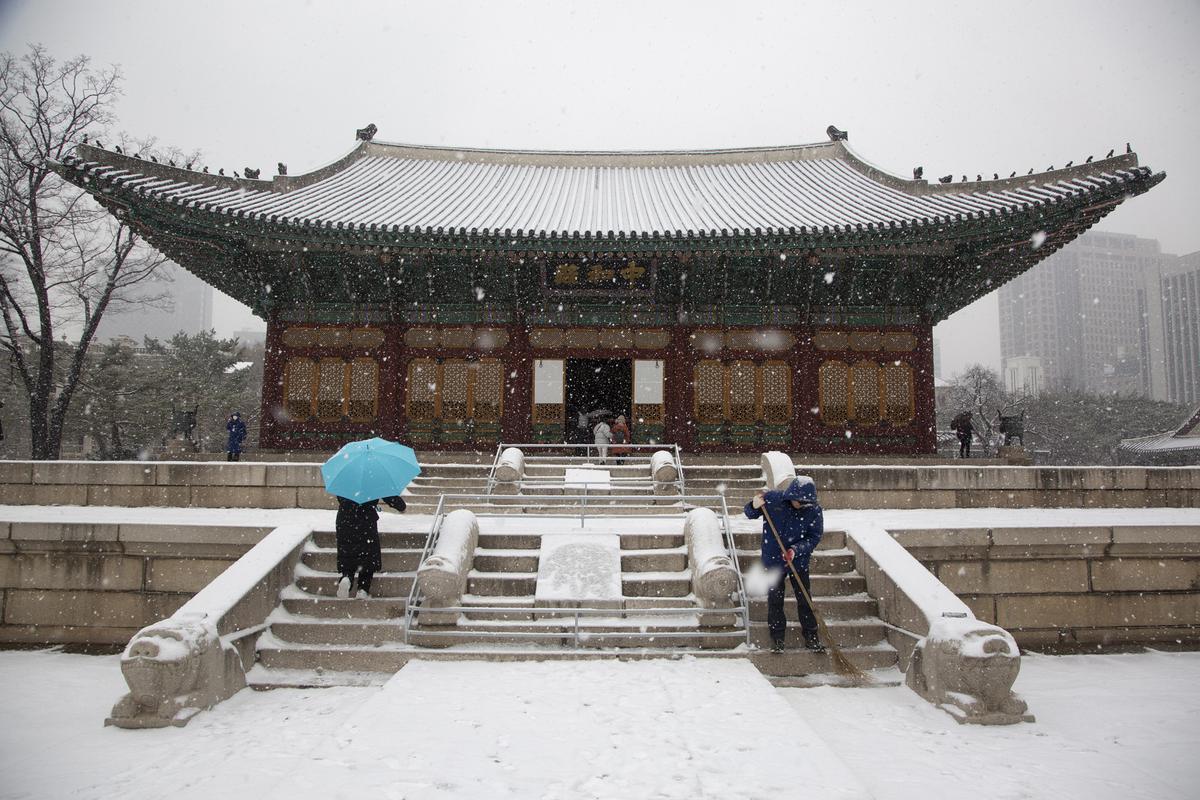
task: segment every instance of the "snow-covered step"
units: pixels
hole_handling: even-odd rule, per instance
[[[810,565],[810,574],[835,574],[852,572],[855,568],[854,554],[849,549],[835,550],[817,550],[813,555]],[[757,563],[761,552],[757,549],[752,550],[738,550],[739,562],[744,570]]]
[[[293,586],[286,589],[281,608],[294,615],[344,620],[365,619],[400,619],[404,617],[407,600],[407,596],[394,598],[376,597],[365,599],[348,598],[344,599],[328,596],[305,593]]]
[[[398,549],[394,548],[382,548],[382,572],[414,572],[418,567],[422,550],[411,548]],[[328,548],[312,548],[303,553],[302,559],[303,563],[314,570],[332,573],[337,573],[337,566],[336,562],[337,554],[336,549]]]
[[[381,598],[407,598],[412,586],[416,572],[377,572],[374,576],[371,587],[371,595]],[[302,564],[297,567],[298,574],[295,585],[302,591],[310,594],[335,597],[337,586],[340,577],[337,573],[311,572],[300,574],[299,570],[305,568]]]
[[[380,531],[380,546],[385,549],[422,549],[427,541],[428,531],[404,532]],[[336,551],[336,533],[332,530],[315,530],[311,541],[317,548]]]

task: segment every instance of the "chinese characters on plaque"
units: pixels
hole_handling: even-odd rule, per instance
[[[550,262],[543,267],[543,281],[546,288],[557,294],[621,294],[645,292],[653,288],[654,271],[652,262],[633,259],[596,262],[584,260],[566,260]]]

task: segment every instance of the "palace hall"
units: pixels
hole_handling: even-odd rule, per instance
[[[268,328],[260,444],[263,449],[333,449],[349,440],[378,435],[425,449],[492,449],[496,443],[578,441],[597,414],[627,415],[635,442],[674,442],[689,452],[782,451],[819,454],[933,454],[935,443],[932,326],[1010,280],[1077,237],[1125,200],[1162,181],[1130,151],[1050,171],[977,180],[900,178],[862,160],[835,127],[817,144],[723,150],[644,152],[549,152],[416,146],[375,141],[371,125],[347,155],[312,173],[261,178],[257,169],[222,175],[84,144],[53,166],[172,260],[265,318]]]

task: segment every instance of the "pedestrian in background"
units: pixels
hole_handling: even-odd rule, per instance
[[[242,450],[242,444],[248,432],[239,412],[235,411],[227,419],[227,430],[228,434],[227,447],[227,461],[239,461]]]
[[[607,460],[609,445],[613,440],[612,431],[609,422],[611,417],[604,417],[595,426],[593,430],[594,436],[594,441],[599,453],[599,463],[604,464]]]
[[[627,446],[631,441],[631,432],[624,415],[619,415],[611,428],[611,439],[613,446],[611,450],[612,454],[615,458],[617,464],[624,464],[624,456],[629,455],[631,449]]]

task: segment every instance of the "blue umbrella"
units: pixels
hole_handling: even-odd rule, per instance
[[[332,494],[362,503],[399,494],[421,471],[415,452],[410,447],[377,437],[368,440],[352,442],[345,445],[321,467],[326,490]]]

